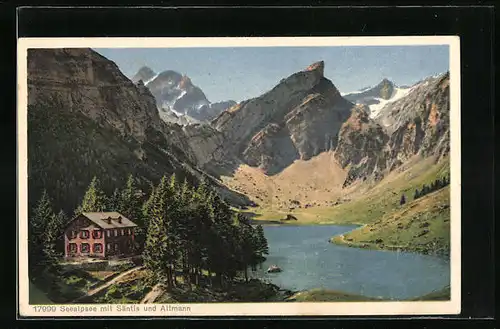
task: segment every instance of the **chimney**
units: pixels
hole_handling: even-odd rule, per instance
[[[109,216],[106,220],[108,224],[112,224],[111,223],[112,218],[110,217]]]
[[[117,219],[118,224],[119,223],[122,223],[122,218],[120,215]]]

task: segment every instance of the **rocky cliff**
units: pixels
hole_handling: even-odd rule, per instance
[[[30,203],[36,200],[43,188],[47,189],[57,205],[69,212],[73,210],[93,176],[99,176],[107,192],[123,183],[129,173],[135,174],[146,189],[151,181],[155,182],[164,174],[176,173],[196,183],[205,174],[196,168],[196,156],[190,146],[181,126],[166,123],[160,119],[155,99],[142,82],[135,84],[124,76],[115,64],[90,49],[29,49],[28,54],[28,147],[29,192]],[[210,180],[216,187],[235,202],[245,202],[246,198],[228,191],[215,181]]]
[[[342,126],[340,131],[338,143],[335,152],[335,157],[341,166],[347,169],[347,176],[344,182],[343,187],[347,186],[359,179],[366,180],[368,177],[377,179],[381,178],[386,167],[387,158],[386,155],[386,147],[389,137],[385,132],[382,127],[369,117],[366,105],[357,105],[353,110],[350,117]]]
[[[397,164],[405,161],[414,154],[419,153],[425,156],[434,155],[440,158],[449,153],[450,104],[449,97],[449,72],[441,75],[427,79],[412,88],[412,92],[400,100],[391,104],[382,110],[380,116],[375,119],[382,124],[391,136],[389,144],[391,157]]]
[[[224,142],[222,147],[226,153],[236,155],[243,161],[252,166],[261,168],[265,173],[274,174],[280,171],[298,159],[306,160],[320,153],[335,148],[338,132],[342,124],[349,116],[353,104],[342,98],[339,92],[332,82],[324,77],[324,61],[313,64],[304,70],[293,74],[282,81],[271,90],[259,97],[242,102],[221,113],[212,123],[213,127],[223,135]]]
[[[336,157],[342,166],[348,170],[348,174],[344,187],[359,179],[365,180],[369,178],[379,179],[387,172],[395,169],[415,155],[420,155],[424,157],[435,156],[438,161],[449,153],[449,72],[435,77],[431,77],[411,87],[405,96],[382,107],[378,115],[373,119],[365,114],[370,112],[358,106],[349,119],[342,127],[336,151]]]

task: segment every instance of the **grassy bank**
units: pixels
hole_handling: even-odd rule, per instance
[[[350,302],[348,301],[356,302],[379,301],[388,301],[390,300],[379,298],[375,298],[333,290],[323,289],[311,289],[313,290],[300,291],[285,299],[285,301],[294,302]],[[441,301],[450,300],[450,286],[446,286],[446,287],[418,297],[404,300],[402,301]]]
[[[313,289],[310,290],[298,292],[286,299],[286,301],[293,302],[336,302],[359,301],[382,301],[382,299],[373,298],[344,292],[332,290],[322,289]]]
[[[450,300],[451,298],[451,291],[450,286],[447,286],[443,288],[424,295],[416,298],[411,299],[411,301],[443,301]]]
[[[450,246],[450,217],[449,200],[450,191],[447,187],[410,202],[395,211],[384,215],[375,222],[363,226],[348,233],[333,237],[331,242],[354,247],[408,251],[430,254],[448,255]]]

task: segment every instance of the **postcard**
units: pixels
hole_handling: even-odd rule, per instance
[[[460,75],[459,38],[455,36],[377,37],[191,38],[20,38],[18,44],[18,304],[21,317],[116,316],[152,317],[387,315],[433,315],[460,314],[461,297],[460,134]]]

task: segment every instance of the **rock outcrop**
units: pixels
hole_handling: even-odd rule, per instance
[[[211,124],[223,135],[224,142],[222,148],[227,154],[233,154],[249,165],[261,168],[266,174],[274,174],[280,171],[298,159],[306,160],[320,153],[335,148],[337,135],[341,125],[349,116],[353,104],[343,99],[333,83],[324,77],[324,61],[313,64],[303,71],[295,73],[283,80],[271,90],[259,97],[242,102],[221,113]]]
[[[366,105],[358,105],[353,110],[350,117],[342,126],[339,136],[338,144],[335,151],[335,157],[339,163],[344,168],[348,168],[348,173],[345,181],[343,185],[345,187],[359,179],[365,180],[369,177],[373,177],[377,179],[381,178],[384,170],[386,169],[386,147],[389,137],[384,131],[382,127],[370,118],[366,109]]]

